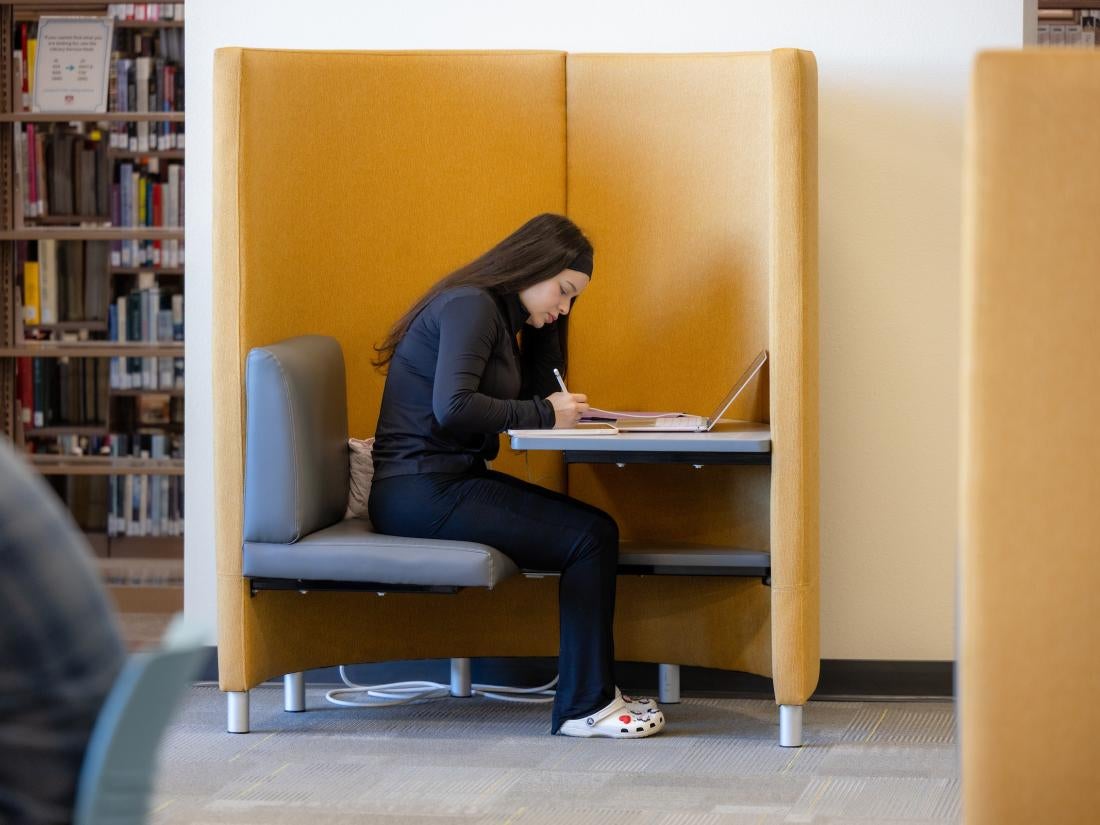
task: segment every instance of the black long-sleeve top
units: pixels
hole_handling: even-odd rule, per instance
[[[398,345],[389,366],[373,448],[374,478],[433,472],[464,472],[496,457],[499,447],[498,434],[507,429],[552,428],[555,422],[554,408],[545,397],[558,389],[552,369],[564,367],[556,324],[537,329],[523,324],[528,314],[516,295],[501,296],[477,287],[458,287],[437,295],[416,317]]]

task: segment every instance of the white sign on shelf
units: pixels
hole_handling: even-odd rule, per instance
[[[80,112],[107,112],[109,64],[112,46],[113,20],[107,17],[44,17],[39,18],[31,111],[47,113]]]

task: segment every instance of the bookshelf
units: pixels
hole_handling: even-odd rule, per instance
[[[62,497],[87,537],[132,648],[157,639],[169,615],[182,608],[183,506],[183,339],[184,257],[183,204],[185,161],[183,87],[184,3],[112,4],[87,0],[27,0],[0,4],[0,430]],[[29,112],[38,20],[45,16],[114,17],[108,112]]]
[[[1043,47],[1071,47],[1092,49],[1100,45],[1100,38],[1096,37],[1100,29],[1100,0],[1072,0],[1060,2],[1051,2],[1051,0],[1038,0],[1038,15],[1037,44]]]

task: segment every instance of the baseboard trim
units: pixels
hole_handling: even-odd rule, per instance
[[[871,660],[822,659],[818,688],[811,698],[815,700],[840,700],[948,698],[954,696],[954,661]],[[772,679],[744,673],[708,668],[686,666],[681,668],[681,694],[686,695],[773,698]],[[480,683],[534,686],[548,683],[557,673],[557,659],[545,657],[476,658],[471,662],[472,681]],[[449,659],[400,661],[357,665],[349,667],[349,677],[356,682],[370,684],[410,680],[428,680],[449,684],[450,675]],[[622,686],[631,692],[655,694],[657,689],[657,667],[650,663],[618,662],[615,669]],[[308,670],[306,684],[329,685],[341,683],[337,667]],[[218,680],[216,650],[211,646],[210,655],[201,675],[201,681],[214,682]]]

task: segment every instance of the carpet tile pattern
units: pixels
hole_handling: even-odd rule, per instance
[[[797,750],[778,747],[778,710],[767,700],[699,697],[664,707],[669,722],[663,734],[644,740],[581,740],[549,735],[549,707],[478,699],[447,698],[409,706],[367,710],[328,706],[320,689],[308,690],[306,713],[284,713],[281,687],[260,687],[251,693],[252,734],[225,734],[225,698],[215,687],[200,685],[191,689],[164,742],[150,821],[154,825],[290,825],[397,824],[594,825],[771,825],[775,823],[910,825],[959,822],[959,790],[954,704],[934,701],[809,703],[804,713],[805,746]]]

